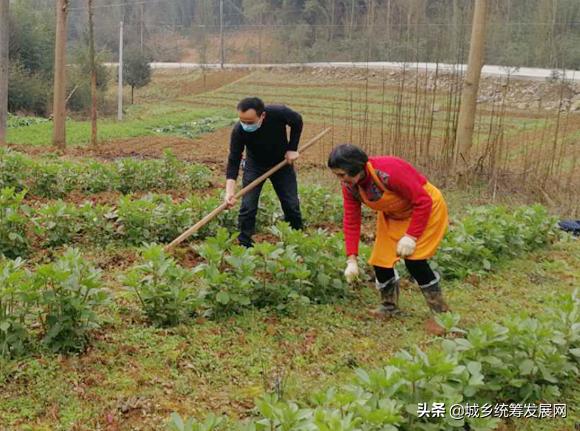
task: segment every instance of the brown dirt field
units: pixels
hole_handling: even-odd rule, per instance
[[[67,148],[65,157],[91,157],[107,161],[124,157],[147,158],[157,158],[162,156],[164,151],[169,149],[180,159],[204,164],[214,170],[222,171],[225,167],[229,149],[229,143],[231,127],[226,127],[193,139],[165,136],[151,136],[113,140],[101,144],[100,148],[96,150],[84,147]],[[12,149],[32,155],[52,154],[56,152],[53,147],[36,147],[17,145],[10,145]],[[309,123],[304,128],[301,140],[303,144],[323,130],[325,126]],[[306,154],[303,159],[311,163],[318,162],[319,158],[316,154],[322,146],[320,142]],[[328,135],[323,140],[325,147],[329,145],[330,139]],[[109,201],[106,196],[103,201]]]
[[[162,156],[164,151],[169,149],[180,159],[202,163],[214,166],[223,164],[227,156],[230,128],[224,128],[195,139],[166,136],[148,136],[113,140],[102,143],[98,149],[83,147],[77,147],[67,148],[64,157],[91,157],[106,160],[112,160],[125,157],[146,158],[157,158]],[[58,153],[54,147],[35,147],[23,145],[10,145],[11,149],[35,156]]]
[[[202,73],[198,71],[192,71],[167,73],[169,71],[159,70],[154,73],[152,80],[152,88],[156,89],[152,94],[148,94],[148,86],[136,95],[136,102],[173,99],[188,96],[192,96],[212,91],[239,80],[247,76],[252,72],[242,70],[206,71]]]
[[[217,89],[241,79],[250,74],[250,72],[241,70],[225,70],[227,71],[213,72],[206,72],[199,78],[193,81],[180,82],[178,86],[178,94],[182,96],[187,95],[199,94]],[[167,83],[171,85],[171,81]]]
[[[179,137],[155,136],[132,138],[111,141],[104,144],[91,155],[106,159],[115,159],[121,157],[139,157],[152,158],[161,157],[164,151],[169,149],[180,159],[211,165],[222,165],[227,157],[230,131],[230,127],[217,130],[213,132],[194,139],[183,138]]]

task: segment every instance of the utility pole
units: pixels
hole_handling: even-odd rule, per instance
[[[355,4],[355,0],[352,0],[351,3],[350,25],[349,38],[349,40],[352,40],[354,25]]]
[[[454,170],[458,170],[459,159],[463,159],[467,165],[470,161],[470,153],[472,148],[477,98],[481,73],[484,62],[486,27],[486,20],[488,0],[475,0],[475,6],[473,20],[469,55],[466,75],[464,80],[459,113],[457,131],[456,145],[453,164]]]
[[[141,4],[141,10],[140,29],[140,46],[141,54],[143,54],[144,46],[144,4]]]
[[[9,0],[0,0],[0,146],[5,145],[6,143],[6,135],[8,108],[8,84],[9,40]]]
[[[97,146],[97,87],[95,55],[94,38],[93,9],[93,0],[88,0],[89,35],[89,56],[91,72],[91,146],[95,149]]]
[[[117,118],[120,122],[123,118],[123,21],[120,22],[119,45],[119,53],[118,76],[118,107]]]
[[[54,69],[53,122],[53,145],[62,150],[66,148],[66,136],[65,132],[66,124],[66,52],[67,28],[68,0],[57,0],[57,6],[56,15],[57,19],[56,26],[55,54]]]
[[[223,17],[223,0],[220,0],[220,5],[219,3],[220,9],[220,63],[222,70],[224,66],[224,38]]]

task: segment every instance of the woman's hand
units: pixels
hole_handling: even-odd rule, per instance
[[[358,278],[359,274],[359,269],[357,261],[357,257],[355,255],[351,255],[350,257],[349,255],[347,262],[347,266],[344,272],[345,277],[348,283],[352,283],[354,280]]]
[[[406,235],[399,240],[397,247],[396,254],[402,258],[405,258],[411,255],[415,252],[416,246],[416,239],[410,236]]]

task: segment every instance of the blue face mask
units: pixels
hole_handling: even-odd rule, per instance
[[[242,128],[245,132],[254,132],[259,129],[260,125],[259,123],[251,124],[246,124],[242,122],[240,123]]]

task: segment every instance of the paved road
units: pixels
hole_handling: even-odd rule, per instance
[[[237,69],[300,68],[359,68],[373,70],[400,70],[404,67],[410,70],[433,71],[439,66],[439,71],[456,72],[465,70],[465,65],[438,64],[432,63],[413,63],[385,62],[370,62],[366,63],[346,62],[324,62],[320,63],[296,63],[274,64],[224,64],[224,68],[233,69]],[[506,76],[509,72],[513,78],[529,80],[544,80],[551,77],[553,72],[549,69],[531,68],[523,67],[518,69],[499,66],[486,65],[481,72],[487,76]],[[221,64],[175,63],[159,63],[155,62],[150,65],[155,69],[196,69],[202,67],[210,69],[219,69]],[[580,71],[576,70],[557,71],[561,77],[564,72],[566,79],[580,82]],[[109,63],[110,66],[116,66],[116,63]]]

